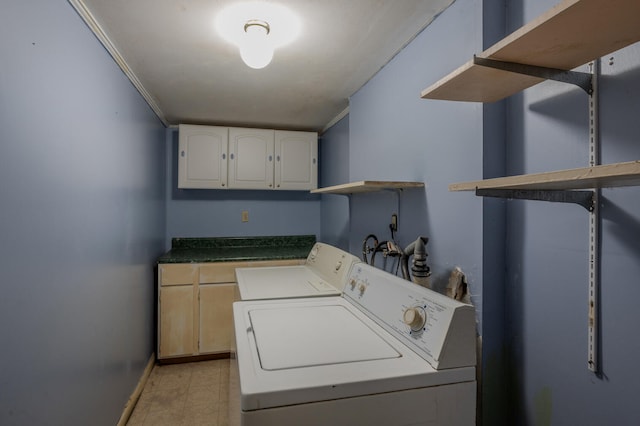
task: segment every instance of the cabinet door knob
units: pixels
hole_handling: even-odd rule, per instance
[[[184,150],[182,150],[181,153],[181,157],[185,157],[185,155],[186,155]]]
[[[230,159],[233,160],[234,159],[234,155],[232,152],[230,155]]]
[[[313,158],[313,163],[315,166],[316,162],[316,158]]]
[[[226,153],[223,153],[222,155],[222,159],[225,160],[226,158]]]
[[[271,162],[272,160],[272,155],[269,155],[268,157],[268,161]]]
[[[279,154],[276,158],[276,161],[280,162],[280,157]]]

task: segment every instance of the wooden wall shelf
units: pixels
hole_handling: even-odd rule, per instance
[[[624,186],[640,186],[640,161],[598,165],[599,138],[598,133],[598,90],[599,58],[640,41],[640,0],[565,0],[542,15],[514,32],[423,91],[420,96],[425,99],[484,102],[498,101],[548,79],[563,81],[581,86],[589,95],[589,167],[452,184],[448,188],[452,191],[476,190],[476,195],[562,202],[577,202],[589,210],[589,253],[588,274],[589,278],[588,299],[589,312],[588,333],[588,369],[596,373],[600,372],[598,355],[600,342],[599,296],[600,280],[599,274],[600,222],[599,206],[600,188]],[[573,70],[587,63],[593,63],[590,70],[591,78]]]
[[[511,34],[477,56],[501,61],[566,70],[570,70],[636,42],[640,40],[640,25],[637,20],[640,15],[640,0],[565,0],[539,17]],[[471,60],[422,92],[421,98],[460,101],[493,102],[507,97],[543,81],[544,79],[523,74],[519,74],[478,65]]]
[[[601,188],[625,186],[635,186],[640,185],[640,161],[635,161],[556,171],[534,174],[521,175],[459,183],[449,185],[449,191],[469,191],[479,189],[530,189],[545,190]]]
[[[312,190],[311,193],[328,194],[337,194],[348,195],[356,193],[361,193],[374,192],[388,190],[399,190],[411,188],[422,188],[426,185],[422,182],[392,181],[366,181],[361,181],[349,183]]]

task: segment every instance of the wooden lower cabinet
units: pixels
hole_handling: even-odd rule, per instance
[[[200,309],[199,328],[199,354],[212,353],[229,352],[231,345],[231,330],[233,319],[232,304],[234,300],[235,284],[231,283],[229,284],[203,284],[199,286],[200,294],[199,305]]]
[[[160,288],[160,304],[162,312],[159,318],[159,346],[158,353],[165,357],[180,356],[189,355],[194,353],[194,333],[193,320],[194,316],[193,285],[182,285],[180,286],[168,286]]]
[[[236,293],[235,268],[244,267],[300,265],[304,263],[304,258],[291,260],[232,262],[193,264],[160,264],[158,290],[158,359],[177,358],[213,354],[224,354],[230,352],[233,321],[232,305]]]

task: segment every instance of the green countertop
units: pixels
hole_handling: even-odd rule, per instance
[[[305,259],[316,241],[315,235],[297,235],[295,236],[238,237],[202,238],[172,238],[172,249],[158,259],[158,263],[195,263],[241,261]]]

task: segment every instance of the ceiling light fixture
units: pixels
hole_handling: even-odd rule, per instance
[[[272,3],[256,2],[235,3],[220,11],[216,17],[215,22],[216,30],[222,38],[238,47],[240,51],[240,56],[249,67],[258,69],[263,68],[271,62],[275,49],[283,46],[293,41],[300,34],[301,25],[297,16],[284,6]]]
[[[268,23],[261,20],[253,19],[246,22],[244,26],[245,36],[240,45],[240,56],[247,66],[256,69],[260,69],[265,67],[271,62],[274,53],[274,49],[270,42],[268,36],[270,32],[270,28]]]

